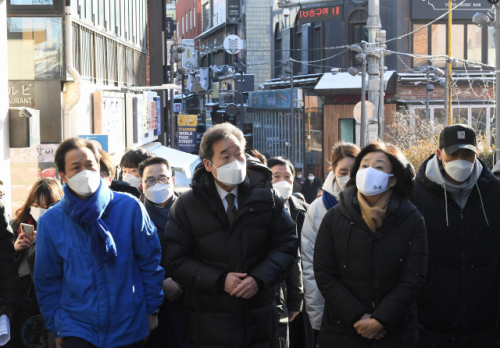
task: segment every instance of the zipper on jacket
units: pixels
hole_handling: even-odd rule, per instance
[[[465,274],[466,261],[465,248],[465,234],[463,214],[463,207],[460,211],[461,220],[460,222],[461,226],[462,248],[462,280],[461,278],[462,286],[462,325],[463,330],[461,331],[463,332],[465,331],[466,323],[466,307],[465,309],[466,301],[466,297]],[[463,342],[463,338],[462,336],[462,340]]]

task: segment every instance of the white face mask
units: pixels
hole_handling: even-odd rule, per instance
[[[302,174],[298,174],[300,175],[297,175],[297,178],[301,179],[302,178]]]
[[[123,176],[123,181],[127,182],[128,183],[132,186],[138,188],[140,188],[139,187],[141,183],[141,179],[136,177],[129,173],[128,173]]]
[[[315,177],[311,175],[307,177],[309,178],[308,179],[311,181],[313,181]]]
[[[68,184],[72,190],[81,196],[88,197],[95,193],[99,187],[101,182],[100,173],[96,171],[84,170],[70,178],[68,178]]]
[[[463,182],[469,178],[472,172],[474,167],[474,163],[469,161],[463,160],[458,160],[447,162],[446,163],[443,158],[442,163],[443,161],[444,169],[449,176],[453,179],[459,182]]]
[[[388,174],[370,167],[358,170],[356,177],[356,185],[358,189],[363,195],[368,196],[373,196],[382,193],[386,191],[391,187],[388,185],[389,177],[393,177],[393,174]]]
[[[48,210],[43,208],[37,207],[30,207],[30,214],[36,222],[38,222],[39,218]]]
[[[341,177],[336,177],[336,182],[339,187],[342,192],[344,190],[347,183],[350,179],[350,176],[343,176]]]
[[[273,184],[274,187],[280,194],[284,199],[288,199],[291,195],[293,191],[293,184],[292,184],[285,180]]]
[[[158,183],[153,186],[148,188],[146,191],[145,195],[148,200],[154,203],[159,204],[160,204],[168,200],[173,194],[173,187],[168,184],[164,184]]]
[[[241,161],[235,160],[235,161],[217,168],[217,176],[213,175],[217,178],[217,180],[226,185],[230,187],[234,187],[238,185],[243,182],[246,176],[246,163]],[[214,167],[214,165],[210,162]]]

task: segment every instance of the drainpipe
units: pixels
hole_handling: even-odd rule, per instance
[[[80,74],[73,68],[72,51],[72,26],[71,9],[70,0],[67,0],[65,10],[65,59],[67,72],[74,80],[74,92],[70,97],[67,91],[67,96],[63,111],[63,138],[67,139],[72,137],[71,116],[71,111],[75,105],[79,102],[81,96],[80,87],[81,81]]]

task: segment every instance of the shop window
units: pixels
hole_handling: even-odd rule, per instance
[[[491,27],[485,28],[480,28],[471,24],[453,24],[452,29],[451,56],[457,58],[491,64],[494,64],[495,57],[494,52],[494,31]],[[413,53],[425,55],[448,55],[447,24],[434,24],[419,31],[413,35]],[[427,64],[426,58],[413,58],[413,66],[417,67]],[[432,65],[445,68],[445,60],[434,60]],[[421,23],[419,24],[413,24],[413,30],[417,30],[426,24]],[[457,62],[456,67],[460,68],[464,66],[462,62]],[[488,48],[483,51],[483,42],[488,44]],[[476,68],[473,66],[468,66],[468,68]]]
[[[421,55],[429,55],[428,38],[428,34],[430,28],[426,27],[413,34],[413,53]],[[423,58],[414,58],[414,66],[420,66],[427,65],[427,59]],[[417,24],[413,26],[413,30],[416,30],[424,26],[424,24]]]
[[[311,70],[318,73],[322,72],[322,61],[318,61],[322,59],[322,54],[324,45],[322,43],[322,27],[321,22],[316,22],[312,24],[312,53],[311,55],[313,63],[312,62]]]
[[[340,141],[355,143],[355,119],[339,119],[339,137]]]
[[[281,24],[277,23],[275,29],[275,61],[274,59],[275,67],[275,76],[273,77],[277,78],[281,77],[282,73],[282,38],[281,34],[280,25]]]
[[[487,61],[488,65],[496,66],[496,60],[495,39],[495,28],[493,27],[488,27],[487,32],[487,51],[488,59]]]
[[[361,43],[361,41],[368,41],[368,32],[366,28],[367,12],[363,10],[357,10],[350,15],[349,20],[349,44]],[[357,65],[355,62],[355,53],[351,51],[350,56],[350,65]]]
[[[8,43],[7,47],[8,57],[8,65],[9,79],[13,80],[26,79],[24,80],[43,79],[62,79],[63,67],[63,52],[62,17],[12,17],[7,19],[7,31]]]

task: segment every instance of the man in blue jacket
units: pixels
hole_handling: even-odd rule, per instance
[[[57,339],[58,346],[63,348],[96,347],[142,347],[144,340],[157,325],[156,313],[163,300],[162,287],[164,272],[160,265],[161,254],[159,241],[155,228],[141,203],[132,196],[111,191],[101,180],[99,170],[99,154],[92,144],[82,139],[70,138],[59,145],[55,158],[56,165],[64,184],[64,197],[40,218],[38,225],[34,279],[37,298],[46,326]]]

